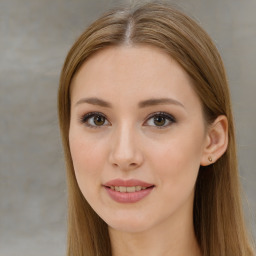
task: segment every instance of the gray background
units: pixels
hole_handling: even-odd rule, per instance
[[[89,23],[97,17],[105,10],[119,3],[124,3],[130,1],[56,0],[0,0],[0,134],[0,256],[37,256],[46,255],[57,256],[65,254],[66,224],[66,194],[64,162],[58,128],[56,101],[59,73],[68,49]],[[255,115],[256,109],[255,97],[256,93],[256,15],[256,0],[185,0],[176,2],[188,14],[195,17],[213,38],[224,59],[230,83],[237,131],[241,180],[244,187],[245,194],[251,209],[251,225],[255,234],[256,198],[256,173],[255,168],[256,146],[256,119]]]

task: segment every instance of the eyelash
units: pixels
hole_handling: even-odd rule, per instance
[[[147,116],[147,122],[154,117],[160,117],[164,118],[164,119],[169,121],[169,122],[166,126],[166,120],[165,123],[163,126],[159,126],[155,125],[154,127],[158,128],[159,129],[163,129],[169,126],[174,123],[176,123],[176,119],[171,115],[165,112],[155,112],[151,114],[150,114],[148,118]]]
[[[103,118],[107,119],[105,115],[99,112],[91,112],[82,116],[80,122],[81,120],[81,123],[86,125],[87,127],[94,128],[101,128],[101,126],[96,126],[96,125],[94,126],[89,124],[88,121],[91,118],[96,116],[105,117]]]
[[[163,126],[159,126],[155,125],[154,127],[158,128],[159,129],[164,129],[164,128],[169,126],[173,123],[176,123],[176,119],[171,115],[167,113],[163,112],[154,112],[156,113],[152,113],[147,119],[147,121],[148,121],[154,117],[161,117],[170,122],[168,125],[164,124]],[[84,115],[80,118],[80,122],[88,127],[93,128],[100,128],[106,125],[102,125],[96,126],[98,125],[92,125],[88,123],[88,121],[91,117],[92,118],[96,116],[103,117],[105,118],[104,122],[105,121],[107,120],[106,116],[102,113],[98,112],[91,112]],[[150,126],[149,124],[148,126]],[[166,121],[165,122],[166,124]]]

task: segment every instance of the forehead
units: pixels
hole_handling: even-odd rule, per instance
[[[71,99],[78,99],[83,96],[96,97],[100,97],[112,101],[120,101],[125,102],[128,98],[130,102],[143,100],[147,98],[158,97],[164,97],[168,96],[184,102],[190,99],[191,103],[199,100],[193,89],[193,85],[189,76],[178,63],[162,50],[153,46],[143,45],[138,46],[116,46],[107,48],[98,52],[89,58],[82,66],[75,76],[72,82],[71,95]]]

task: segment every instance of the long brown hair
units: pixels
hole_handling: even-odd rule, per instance
[[[155,3],[148,3],[136,7],[115,9],[105,14],[91,25],[87,29],[74,44],[67,56],[60,78],[58,105],[59,109],[59,118],[66,158],[69,202],[68,231],[68,256],[111,256],[111,248],[107,225],[92,209],[83,196],[78,186],[74,173],[68,138],[70,118],[70,88],[73,76],[90,55],[109,46],[147,44],[160,48],[177,61],[190,76],[193,81],[194,88],[200,99],[203,107],[206,123],[210,124],[220,115],[226,115],[229,123],[228,130],[228,138],[229,144],[227,150],[221,158],[214,164],[206,167],[201,166],[199,172],[195,188],[194,209],[193,213],[195,233],[203,256],[253,256],[253,250],[250,244],[244,222],[241,203],[234,130],[229,91],[225,72],[221,58],[214,44],[205,31],[192,19],[167,4]]]

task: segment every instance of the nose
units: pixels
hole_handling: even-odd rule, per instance
[[[109,158],[111,165],[122,170],[126,171],[135,169],[142,165],[143,161],[143,157],[142,150],[139,149],[138,144],[138,138],[136,135],[136,131],[135,131],[127,125],[124,125],[115,131],[113,131],[113,134],[111,142]]]

